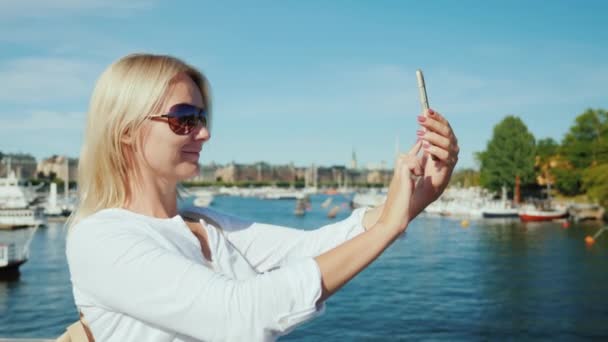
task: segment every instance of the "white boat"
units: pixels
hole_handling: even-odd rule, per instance
[[[39,226],[45,223],[43,212],[41,207],[33,208],[29,207],[36,197],[32,196],[31,187],[25,187],[20,185],[19,181],[9,167],[8,177],[0,178],[0,275],[18,275],[18,267],[29,259],[29,246],[35,232]]]
[[[353,198],[351,204],[351,208],[370,207],[375,207],[381,205],[386,199],[387,194],[383,192],[376,189],[373,189],[366,192],[360,193],[356,193]]]
[[[478,218],[482,217],[483,209],[491,198],[487,191],[479,187],[471,187],[467,188],[455,187],[449,187],[438,199],[425,208],[425,213],[432,215],[446,216],[460,218]]]
[[[482,214],[484,218],[518,218],[518,208],[514,207],[507,197],[507,189],[503,185],[501,199],[496,201],[488,201],[482,209]]]
[[[31,226],[38,226],[46,223],[41,209],[29,207],[38,198],[32,188],[20,185],[19,181],[11,170],[6,178],[0,178],[0,229],[10,229]]]
[[[10,276],[19,275],[18,267],[29,259],[29,247],[38,226],[32,226],[24,229],[12,230],[0,230],[0,276]]]
[[[51,183],[48,197],[46,202],[44,205],[44,215],[52,217],[65,217],[69,216],[75,207],[75,198],[73,198],[65,195],[62,199],[58,199],[57,192],[57,187],[56,183]]]
[[[293,189],[272,188],[268,188],[258,196],[262,199],[275,200],[295,200],[304,198],[305,194],[301,191]]]
[[[193,204],[198,207],[207,207],[211,205],[214,199],[214,192],[210,190],[201,188],[200,188],[190,192],[194,196]]]

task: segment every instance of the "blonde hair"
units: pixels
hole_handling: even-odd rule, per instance
[[[201,72],[177,58],[164,55],[140,54],[131,54],[120,59],[109,66],[102,74],[96,84],[91,98],[78,169],[78,178],[79,206],[69,219],[68,226],[72,227],[82,219],[102,209],[120,207],[128,200],[128,187],[127,180],[130,174],[128,157],[125,153],[124,138],[135,136],[147,116],[160,110],[173,79],[179,74],[184,74],[190,77],[200,89],[207,112],[211,113],[211,107],[208,82]]]

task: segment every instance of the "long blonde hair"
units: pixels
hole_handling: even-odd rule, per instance
[[[188,76],[199,86],[206,109],[210,113],[211,107],[208,82],[201,72],[177,58],[164,55],[140,54],[131,54],[120,59],[109,66],[102,74],[96,84],[91,98],[78,169],[78,182],[79,206],[69,219],[68,226],[72,227],[82,219],[102,209],[120,207],[128,200],[127,182],[130,172],[124,146],[125,137],[137,135],[138,130],[149,115],[159,110],[175,76],[182,73]]]

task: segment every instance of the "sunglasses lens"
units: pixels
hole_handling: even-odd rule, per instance
[[[169,126],[176,134],[183,135],[189,134],[191,132],[197,127],[199,120],[204,127],[208,127],[206,114],[203,110],[201,114],[199,108],[185,104],[179,104],[181,105],[174,106],[169,114],[168,119]]]

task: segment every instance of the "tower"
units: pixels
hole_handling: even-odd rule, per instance
[[[357,169],[357,162],[356,153],[354,148],[353,146],[351,161],[351,169]]]

